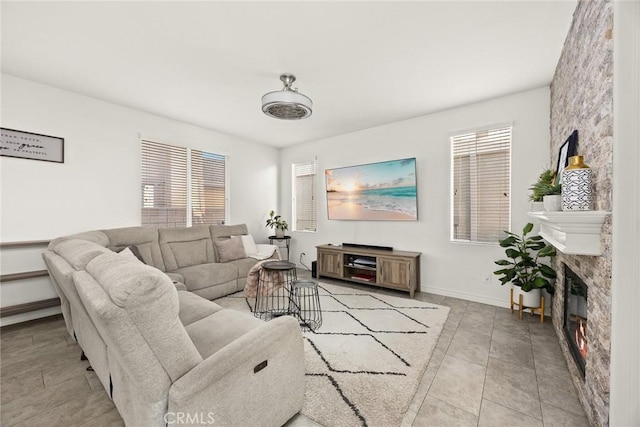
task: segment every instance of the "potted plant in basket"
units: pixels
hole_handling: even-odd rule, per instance
[[[538,181],[529,188],[532,192],[528,198],[533,202],[543,202],[545,211],[559,211],[561,206],[561,184],[559,183],[555,184],[555,172],[549,169],[546,169],[540,175]],[[540,208],[532,204],[532,210],[537,212]]]
[[[541,258],[549,258],[556,255],[555,248],[545,243],[539,235],[527,237],[533,228],[533,223],[527,223],[522,231],[522,236],[506,231],[507,236],[498,243],[504,248],[506,255],[509,259],[502,259],[494,262],[503,267],[493,273],[502,277],[498,278],[502,285],[511,282],[514,287],[514,301],[518,301],[519,293],[523,294],[523,307],[538,307],[540,301],[541,289],[545,289],[550,294],[554,294],[554,288],[551,280],[556,279],[556,272],[549,266],[540,262]]]
[[[282,219],[281,215],[276,215],[274,210],[270,210],[269,217],[266,221],[266,227],[275,228],[275,233],[276,237],[284,237],[286,229],[288,231],[288,225],[286,221]]]

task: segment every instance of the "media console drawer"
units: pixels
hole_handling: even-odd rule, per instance
[[[420,282],[420,253],[416,252],[362,248],[338,245],[321,245],[317,247],[317,254],[318,278],[325,277],[405,291],[409,292],[412,298]]]

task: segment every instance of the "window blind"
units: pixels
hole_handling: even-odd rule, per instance
[[[462,134],[451,137],[452,169],[452,226],[451,239],[458,240],[480,242],[497,242],[502,236],[502,231],[510,229],[510,152],[512,128],[508,126]]]
[[[224,223],[226,216],[227,197],[226,190],[226,164],[224,156],[191,149],[191,185],[192,225],[207,224],[217,224]]]
[[[294,231],[305,231],[316,232],[316,225],[316,161],[313,159],[297,163],[292,164],[293,174],[293,221]]]
[[[143,202],[141,225],[148,225],[166,227],[184,227],[187,223],[187,173],[186,169],[187,159],[187,149],[149,141],[142,141],[141,173]]]
[[[214,224],[223,223],[227,216],[227,199],[226,158],[221,155],[144,140],[142,140],[141,172],[142,190],[142,210],[141,221],[142,225],[165,227],[180,227],[203,224]]]

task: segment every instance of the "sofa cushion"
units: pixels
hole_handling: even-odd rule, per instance
[[[174,282],[174,285],[176,282],[183,283],[184,283],[184,278],[181,274],[173,272],[169,273],[166,273],[169,278]]]
[[[115,254],[104,254],[88,264],[86,270],[106,293],[113,304],[125,312],[132,328],[144,337],[143,341],[130,341],[134,347],[148,345],[156,356],[169,376],[174,381],[202,361],[179,319],[179,303],[178,292],[169,278],[157,269],[143,264],[136,260],[129,259]],[[109,334],[121,334],[134,333],[134,330],[126,331],[123,324],[123,329],[109,331]],[[137,333],[130,338],[133,340]]]
[[[238,267],[230,263],[208,263],[188,267],[176,270],[175,273],[181,274],[184,279],[184,283],[189,291],[197,290],[229,282],[238,279]]]
[[[162,271],[166,270],[158,241],[158,229],[155,227],[125,227],[121,228],[102,230],[108,237],[109,241],[108,248],[116,252],[130,246],[135,246],[138,250],[144,263],[156,267]]]
[[[207,263],[207,246],[208,240],[206,239],[186,242],[173,242],[168,244],[174,254],[176,263],[178,268],[182,268]]]
[[[224,263],[244,258],[246,258],[246,253],[242,241],[239,237],[231,237],[224,239],[218,239],[214,241],[215,248],[218,255],[218,259],[220,263]]]
[[[204,318],[223,309],[219,305],[211,301],[210,301],[188,291],[179,291],[178,292],[179,303],[180,301],[179,317],[183,325],[186,326]]]
[[[193,266],[200,264],[215,262],[215,258],[213,246],[208,226],[196,226],[185,228],[163,228],[159,229],[159,242],[162,255],[167,271],[174,271],[183,268]]]
[[[256,318],[249,314],[229,309],[223,309],[191,324],[185,327],[190,337],[203,359],[205,359],[233,341],[250,331],[265,324],[264,321]]]
[[[85,268],[88,263],[96,257],[105,253],[112,253],[109,249],[92,242],[85,240],[72,239],[59,242],[54,248],[53,251],[64,259],[76,270],[81,270]]]
[[[238,269],[238,278],[247,278],[250,269],[259,261],[253,258],[244,258],[233,261],[229,263],[237,267]],[[244,286],[244,282],[242,285]]]

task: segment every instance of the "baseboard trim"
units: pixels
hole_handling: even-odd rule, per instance
[[[428,286],[426,287],[422,287],[421,291],[443,296],[450,297],[496,306],[505,308],[509,308],[509,303],[508,298],[504,300],[496,298],[492,298],[481,295],[477,295],[453,291],[447,289]]]
[[[0,318],[17,315],[48,308],[60,306],[61,303],[59,297],[49,299],[37,301],[0,308]]]
[[[22,280],[41,277],[45,277],[49,275],[48,270],[35,270],[37,271],[32,271],[17,273],[15,273],[0,275],[0,283],[12,281]]]
[[[426,292],[447,297],[451,297],[464,300],[476,302],[508,309],[510,308],[510,303],[508,297],[504,300],[502,299],[486,297],[486,296],[470,294],[453,291],[448,289],[432,287],[422,287],[421,292]],[[551,317],[550,301],[545,301],[545,317]]]

